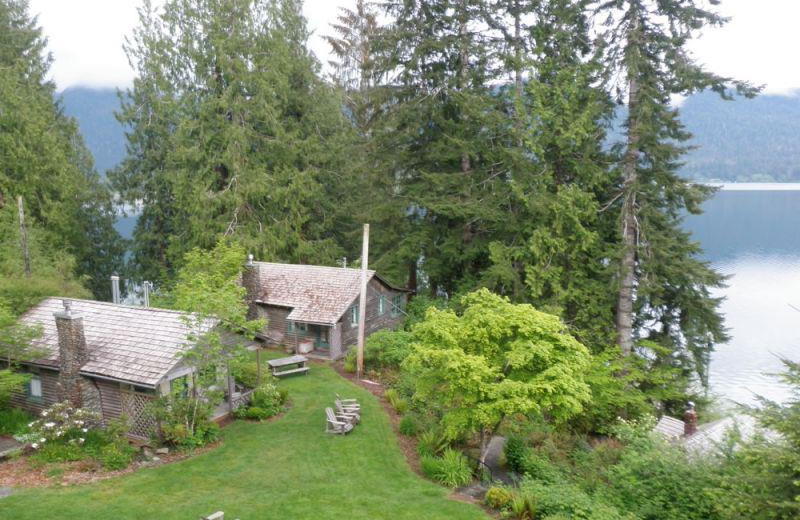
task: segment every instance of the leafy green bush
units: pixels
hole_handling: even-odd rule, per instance
[[[285,390],[282,393],[271,380],[262,384],[254,390],[250,403],[246,406],[241,407],[237,409],[234,415],[238,418],[244,418],[254,420],[263,420],[275,416],[282,410],[282,406],[287,398],[288,394]]]
[[[401,415],[405,414],[408,410],[409,405],[407,400],[400,396],[399,392],[393,388],[390,388],[385,391],[384,396],[393,408]]]
[[[52,405],[49,409],[42,410],[41,418],[29,424],[31,438],[35,440],[30,444],[33,449],[38,449],[47,444],[56,443],[82,445],[85,441],[85,436],[89,431],[100,427],[100,416],[95,412],[85,409],[73,407],[70,402],[66,401]]]
[[[506,460],[506,464],[509,469],[514,472],[520,474],[524,473],[524,460],[529,450],[522,438],[513,434],[512,436],[509,436],[504,447],[504,453]]]
[[[368,370],[376,370],[384,368],[398,368],[411,351],[411,333],[403,331],[380,330],[370,335],[366,340],[364,348],[364,367]],[[351,349],[346,355],[344,365],[345,370],[353,373],[356,369],[357,353],[355,349]]]
[[[441,457],[431,456],[422,456],[420,461],[422,470],[425,475],[432,480],[449,487],[458,487],[466,485],[472,480],[472,472],[467,459],[464,455],[457,451],[452,449],[446,449],[443,453]]]
[[[0,410],[5,409],[12,394],[23,390],[24,386],[30,378],[30,374],[20,373],[7,369],[2,369],[0,372]]]
[[[256,388],[258,381],[258,366],[256,361],[252,359],[239,359],[231,363],[231,372],[235,380],[247,388]],[[267,382],[272,379],[268,365],[266,361],[262,361],[261,372],[261,382]]]
[[[43,445],[31,456],[34,460],[45,463],[56,463],[76,461],[86,459],[89,455],[80,445],[76,444],[55,443],[51,442]]]
[[[160,427],[155,433],[159,442],[170,445],[178,449],[193,449],[212,442],[218,438],[219,426],[210,419],[212,411],[212,404],[198,397],[191,396],[170,395],[161,397],[152,403],[151,409]]]
[[[18,408],[10,408],[8,409],[0,409],[0,435],[16,435],[26,433],[29,429],[28,424],[33,421],[33,416],[27,412]]]
[[[411,415],[405,415],[401,420],[399,424],[398,428],[401,434],[408,436],[415,436],[418,432],[419,427],[416,419]]]
[[[562,480],[564,476],[559,467],[554,464],[545,456],[536,450],[529,450],[525,455],[522,464],[522,469],[521,473],[534,479],[548,483],[555,483]]]
[[[530,494],[523,492],[518,492],[512,499],[509,505],[510,511],[514,518],[525,520],[534,520],[537,516],[537,506],[535,498]]]
[[[608,496],[619,508],[623,508],[642,518],[662,520],[705,520],[717,518],[714,502],[706,491],[714,486],[713,476],[714,470],[706,459],[699,457],[690,457],[679,448],[654,440],[650,442],[639,442],[632,444],[624,450],[619,462],[604,473],[610,485]]]
[[[496,510],[500,510],[508,508],[514,498],[513,493],[504,487],[492,486],[487,492],[485,498],[485,503],[490,507]]]
[[[603,502],[598,496],[590,496],[578,487],[567,483],[549,484],[531,479],[526,477],[520,486],[520,494],[524,495],[536,505],[536,514],[542,517],[561,515],[574,520],[613,520],[634,519],[629,515],[624,515],[613,506]],[[647,518],[658,518],[656,517],[643,517]]]
[[[106,445],[101,448],[98,458],[105,468],[111,470],[120,470],[129,466],[133,459],[137,450],[125,442],[115,442]]]
[[[418,436],[417,451],[420,456],[427,456],[432,457],[440,454],[447,448],[449,444],[445,436],[440,431],[433,429],[425,431]]]

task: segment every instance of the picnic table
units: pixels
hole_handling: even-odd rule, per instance
[[[270,360],[268,362],[272,375],[278,377],[294,373],[307,373],[309,369],[307,365],[308,360],[305,356],[299,355],[295,355],[293,356]]]

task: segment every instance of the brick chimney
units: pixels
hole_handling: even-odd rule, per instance
[[[687,406],[686,412],[684,414],[684,436],[687,437],[694,435],[697,431],[698,416],[695,410],[694,403],[690,401]]]
[[[242,275],[242,285],[246,291],[246,299],[248,306],[248,319],[252,320],[258,318],[258,308],[255,301],[261,291],[259,275],[259,268],[253,259],[253,255],[249,253]]]
[[[63,302],[64,310],[54,313],[58,337],[59,353],[59,369],[58,396],[60,401],[69,400],[75,407],[82,407],[84,403],[80,372],[81,368],[89,360],[88,349],[85,340],[83,318],[74,312],[71,306],[72,302],[65,299]]]

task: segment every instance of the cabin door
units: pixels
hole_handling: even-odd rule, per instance
[[[312,330],[314,341],[315,349],[322,350],[329,350],[330,348],[329,327],[314,325]]]

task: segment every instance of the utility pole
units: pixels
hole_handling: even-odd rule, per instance
[[[369,224],[364,224],[363,229],[362,255],[361,262],[361,282],[359,302],[357,357],[357,378],[361,379],[363,375],[364,343],[366,311],[367,289],[368,250],[369,240]]]
[[[20,234],[20,240],[23,258],[25,278],[31,278],[31,271],[27,231],[25,223],[23,200],[21,195],[17,197],[19,220]]]

